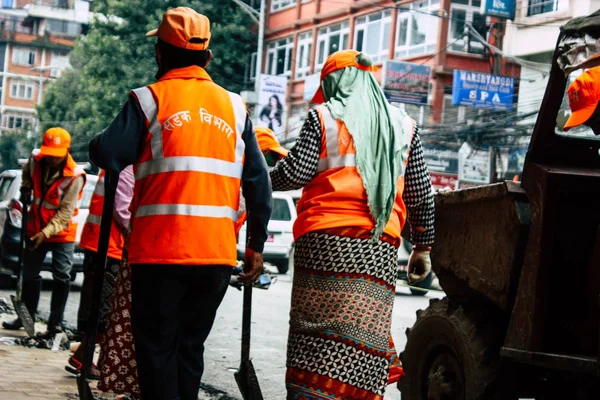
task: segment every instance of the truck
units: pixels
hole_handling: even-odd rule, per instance
[[[397,384],[403,400],[554,399],[600,399],[600,139],[584,126],[564,132],[563,127],[569,113],[566,89],[583,70],[600,65],[600,10],[590,15],[574,19],[562,26],[552,63],[548,83],[527,152],[521,182],[506,182],[436,194],[436,245],[432,254],[433,268],[446,295],[444,299],[432,299],[426,309],[417,311],[417,320],[407,331],[407,342],[401,358],[407,376]]]

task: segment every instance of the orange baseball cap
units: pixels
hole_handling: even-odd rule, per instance
[[[271,129],[264,127],[258,127],[258,126],[254,128],[258,142],[261,151],[273,151],[285,157],[288,155],[288,150],[282,147],[281,146]]]
[[[355,67],[365,71],[373,72],[377,71],[377,67],[364,65],[359,63],[358,59],[361,54],[359,51],[353,50],[343,50],[333,53],[327,58],[320,75],[321,83],[325,77],[334,72],[347,67]],[[323,91],[320,85],[312,100],[313,103],[321,104],[325,102]]]
[[[577,126],[585,124],[590,118],[596,109],[600,100],[600,67],[595,67],[587,70],[577,77],[568,89],[569,105],[572,111],[572,113],[564,127],[565,131]]]
[[[42,145],[40,149],[40,156],[61,157],[66,156],[71,145],[71,136],[65,129],[56,127],[47,130],[44,135]]]
[[[206,50],[209,46],[211,36],[210,29],[210,20],[205,16],[187,7],[179,7],[171,9],[164,13],[162,21],[158,28],[148,32],[145,36],[150,37],[156,36],[163,41],[177,47],[189,50]]]

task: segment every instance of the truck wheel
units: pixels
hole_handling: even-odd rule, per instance
[[[407,345],[401,357],[406,375],[398,384],[403,399],[412,400],[473,400],[512,399],[517,398],[506,393],[508,388],[497,385],[499,379],[499,343],[493,344],[493,330],[481,322],[479,317],[465,313],[463,307],[451,307],[448,298],[442,300],[432,299],[427,309],[417,311],[417,320],[412,328],[407,329]]]
[[[415,286],[424,289],[430,289],[433,281],[433,274],[431,271],[428,276],[422,281],[412,286]],[[417,289],[409,288],[412,294],[412,295],[419,296],[425,296],[428,292],[428,290],[421,290]]]

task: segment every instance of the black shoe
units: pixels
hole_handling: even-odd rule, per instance
[[[3,328],[9,330],[18,330],[23,327],[22,323],[20,319],[21,318],[17,318],[11,321],[4,321],[2,324]]]

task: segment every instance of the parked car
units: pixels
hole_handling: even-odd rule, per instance
[[[273,192],[273,208],[271,218],[268,225],[268,236],[263,253],[264,261],[275,265],[281,274],[286,274],[293,262],[293,252],[294,246],[293,225],[297,216],[296,209],[296,204],[300,196],[300,191],[292,191],[288,192]],[[244,224],[239,232],[237,248],[238,259],[243,260],[246,247],[246,224]]]
[[[398,274],[397,279],[405,281],[408,281],[408,263],[410,255],[412,251],[412,244],[407,240],[403,238],[401,244],[399,248],[398,257]],[[433,289],[432,286],[434,279],[434,274],[432,271],[424,280],[414,285],[416,287],[422,289],[409,288],[412,294],[418,296],[423,296],[428,293],[428,290],[423,290],[426,289]]]
[[[19,200],[22,170],[8,170],[0,173],[0,287],[5,288],[9,286],[13,277],[19,275],[18,261],[20,238],[22,223],[22,205]],[[71,281],[75,280],[78,273],[83,271],[83,250],[76,246],[79,242],[84,223],[87,217],[92,196],[98,176],[87,174],[86,181],[78,216],[77,215],[78,226],[75,251],[73,257],[73,267],[71,273]],[[47,253],[41,270],[51,271],[52,258],[51,253]]]

